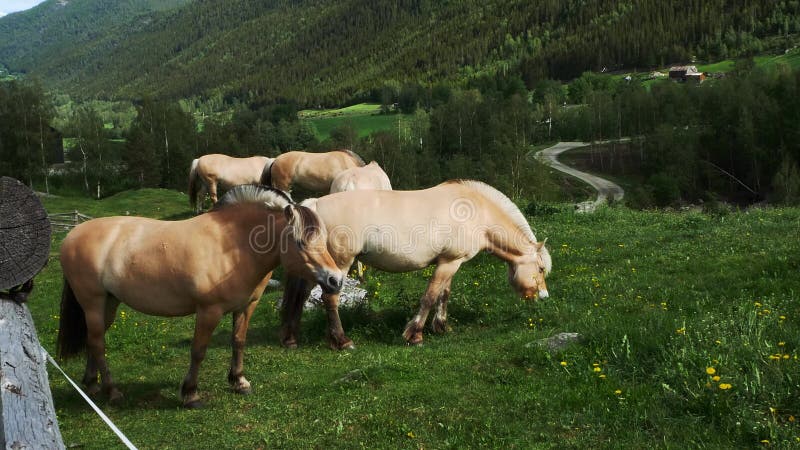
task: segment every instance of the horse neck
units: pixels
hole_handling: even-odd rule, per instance
[[[219,211],[219,220],[235,234],[237,244],[245,248],[239,248],[243,253],[250,255],[256,263],[254,270],[259,273],[263,272],[262,277],[269,271],[280,265],[281,238],[287,223],[282,211],[269,210],[257,203],[230,206]]]
[[[532,253],[535,249],[535,242],[531,242],[530,238],[510,220],[506,218],[503,220],[497,220],[489,229],[486,235],[486,242],[485,249],[506,262],[511,262],[520,256]]]

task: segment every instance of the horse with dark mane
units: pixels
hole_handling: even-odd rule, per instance
[[[198,371],[213,332],[225,312],[233,315],[232,357],[228,379],[236,393],[250,392],[250,384],[243,375],[243,351],[249,321],[273,270],[280,264],[289,272],[311,283],[319,283],[327,293],[334,294],[341,289],[343,275],[326,249],[327,237],[326,228],[315,213],[306,207],[295,205],[285,193],[272,189],[249,185],[231,189],[209,213],[181,221],[163,221],[138,217],[110,217],[91,220],[75,227],[63,241],[60,257],[64,278],[57,348],[60,357],[69,357],[88,347],[88,357],[83,382],[92,394],[102,390],[113,400],[122,397],[112,380],[106,360],[105,333],[113,323],[119,303],[123,303],[142,313],[158,316],[196,316],[195,331],[191,346],[191,364],[181,386],[184,407],[200,406],[197,390]]]
[[[329,192],[334,178],[342,172],[351,168],[365,166],[365,162],[356,153],[349,150],[335,150],[324,153],[314,153],[298,151],[292,151],[279,155],[270,165],[265,168],[261,178],[261,185],[271,186],[284,191],[289,192],[294,185],[310,191],[325,194]]]

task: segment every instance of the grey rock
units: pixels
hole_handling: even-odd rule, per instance
[[[562,332],[547,338],[540,339],[525,345],[525,347],[530,348],[535,346],[540,347],[544,347],[551,351],[559,351],[564,349],[574,343],[580,343],[583,338],[580,334],[571,332]]]
[[[340,293],[339,302],[340,307],[343,306],[347,307],[357,305],[363,302],[368,291],[359,287],[359,282],[355,279],[347,277]],[[322,305],[322,290],[318,285],[313,288],[309,297],[304,307],[307,309],[317,307]]]

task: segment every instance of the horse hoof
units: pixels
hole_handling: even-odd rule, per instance
[[[243,388],[235,389],[234,392],[238,394],[246,396],[252,394],[252,388],[248,387],[247,388]]]
[[[98,384],[93,384],[86,387],[86,393],[90,396],[94,396],[98,394],[101,390],[101,386]]]
[[[184,408],[189,409],[201,409],[205,406],[203,402],[199,400],[195,400],[187,403],[184,403]]]
[[[298,348],[298,343],[294,340],[290,340],[288,341],[284,341],[282,342],[282,346],[287,349],[293,350]]]
[[[407,341],[406,344],[407,346],[412,347],[423,347],[423,341],[421,340],[417,341]]]
[[[123,394],[119,391],[115,389],[109,393],[109,402],[113,404],[115,403],[119,403],[123,398]]]

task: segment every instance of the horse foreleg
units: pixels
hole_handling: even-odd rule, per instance
[[[327,294],[323,293],[322,298],[327,312],[328,324],[327,336],[329,345],[333,350],[354,349],[353,341],[346,336],[342,326],[338,311],[339,299],[339,294]]]
[[[433,332],[439,334],[449,331],[449,327],[447,325],[447,302],[448,302],[451,290],[450,284],[451,286],[452,277],[446,284],[439,296],[436,302],[436,312],[431,324]]]
[[[208,192],[211,200],[212,206],[216,204],[218,200],[217,186],[217,182],[214,180],[210,180],[209,183],[208,188]]]
[[[306,281],[299,277],[288,275],[287,278],[281,305],[282,326],[281,333],[281,343],[284,347],[293,349],[297,347],[297,341],[299,333],[300,322],[302,315],[303,306],[310,293],[312,286]]]
[[[197,311],[194,337],[192,342],[190,367],[181,385],[181,396],[183,401],[183,405],[188,408],[197,408],[202,406],[197,393],[197,384],[200,365],[205,357],[207,348],[214,330],[218,324],[222,316],[222,311],[217,308],[202,308]]]
[[[418,313],[408,323],[403,333],[403,335],[408,345],[421,345],[423,340],[423,329],[431,308],[435,302],[450,285],[453,276],[460,266],[461,260],[440,262],[437,266],[425,292],[420,301],[420,307]]]
[[[251,383],[243,376],[243,366],[244,350],[249,322],[255,309],[260,301],[258,299],[250,302],[244,310],[233,313],[232,352],[231,364],[228,376],[228,380],[234,392],[241,394],[251,394]]]

